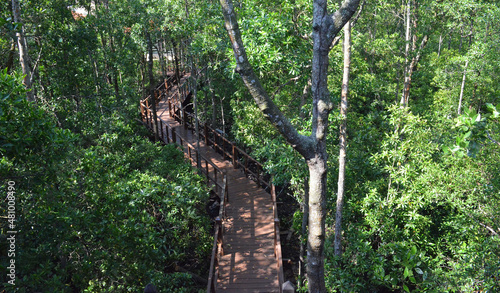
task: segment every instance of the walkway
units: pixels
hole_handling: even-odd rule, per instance
[[[277,219],[276,202],[274,194],[269,194],[246,176],[248,170],[238,158],[233,144],[232,161],[228,161],[220,154],[221,149],[219,145],[222,139],[209,135],[216,132],[203,126],[198,140],[191,126],[187,121],[195,118],[185,113],[180,114],[177,107],[171,98],[174,92],[178,92],[175,86],[164,95],[171,97],[161,99],[157,107],[157,113],[161,126],[160,136],[167,143],[174,141],[183,145],[183,149],[194,165],[202,170],[207,177],[207,181],[211,180],[216,189],[223,189],[223,174],[226,174],[227,196],[223,202],[221,210],[220,233],[214,244],[214,253],[212,262],[218,264],[213,273],[212,284],[208,284],[207,292],[236,292],[240,293],[251,292],[281,292],[280,287],[283,281],[283,273],[281,261],[281,248],[279,238],[279,223]],[[219,154],[207,144],[219,147]],[[222,149],[226,150],[227,146],[223,142]],[[224,157],[230,157],[232,153],[226,153]],[[241,169],[235,169],[234,163]],[[247,158],[244,165],[248,164]]]

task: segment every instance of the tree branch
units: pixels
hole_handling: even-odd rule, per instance
[[[337,11],[330,15],[326,19],[327,33],[328,43],[331,44],[336,36],[340,31],[348,20],[353,16],[359,5],[360,0],[345,0],[341,5],[341,6]]]
[[[488,138],[495,144],[499,146],[500,146],[500,142],[499,142],[492,138],[489,131],[486,131]]]
[[[366,3],[366,0],[362,0],[364,1],[360,4],[359,9],[355,17],[351,19],[350,24],[351,22],[351,29],[354,28],[357,23],[357,22],[360,17]]]
[[[266,119],[270,121],[273,125],[287,141],[290,145],[302,155],[306,157],[310,156],[314,145],[313,140],[309,137],[299,134],[295,128],[279,109],[269,96],[254,72],[252,67],[248,60],[238,24],[232,0],[220,0],[225,21],[225,26],[229,36],[233,50],[237,65],[235,71],[239,73],[253,98]]]
[[[360,4],[359,9],[355,17],[352,18],[350,22],[351,29],[354,28],[357,23],[357,22],[360,17],[366,3],[366,0],[362,0],[364,1]],[[336,36],[334,39],[330,48],[331,49],[336,46],[339,42],[341,38],[341,36]]]

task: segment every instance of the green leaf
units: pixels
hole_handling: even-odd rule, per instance
[[[403,285],[403,289],[407,292],[410,292],[409,288],[405,285]]]
[[[416,267],[415,270],[418,274],[423,275],[423,272],[420,268]]]
[[[411,251],[411,256],[412,256],[416,255],[417,249],[417,247],[416,246],[412,246]]]
[[[409,276],[409,272],[408,267],[405,267],[404,274],[404,278],[407,278]]]

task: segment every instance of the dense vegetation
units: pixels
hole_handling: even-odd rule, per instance
[[[172,145],[164,146],[150,141],[150,136],[139,119],[138,104],[142,91],[142,85],[135,68],[142,59],[140,44],[134,43],[129,36],[124,40],[110,28],[111,20],[86,19],[77,23],[63,1],[22,6],[31,49],[42,52],[35,73],[36,104],[26,101],[26,91],[17,68],[2,69],[0,73],[0,174],[3,195],[7,193],[7,181],[14,181],[16,190],[16,227],[17,233],[15,286],[8,285],[7,268],[8,262],[7,221],[2,218],[1,263],[1,286],[9,292],[142,292],[147,283],[153,283],[164,292],[192,292],[201,286],[193,281],[190,274],[179,272],[179,267],[198,274],[207,271],[213,239],[210,220],[204,209],[209,193],[201,179],[184,159],[181,151]],[[116,93],[110,72],[101,73],[109,67],[120,71],[123,82]],[[2,49],[10,48],[9,29],[18,29],[6,21],[2,29]],[[97,34],[113,34],[118,49],[115,53],[109,52],[109,46],[99,47],[100,41],[109,42],[105,37]],[[6,2],[2,2],[2,16],[8,19],[10,14]],[[2,216],[7,216],[6,200],[1,209]],[[96,80],[95,72],[103,75]],[[44,10],[44,17],[36,12]]]
[[[235,71],[236,63],[225,31],[220,7],[217,1],[21,1],[22,19],[30,56],[35,103],[26,102],[14,36],[21,26],[12,22],[10,3],[0,3],[0,64],[2,68],[0,84],[0,177],[5,191],[9,180],[17,182],[17,223],[22,243],[18,246],[19,268],[17,284],[20,292],[75,292],[138,291],[151,281],[165,292],[195,290],[189,275],[175,273],[175,264],[184,265],[193,258],[192,271],[202,272],[210,247],[210,224],[202,207],[208,195],[198,177],[185,165],[177,148],[151,143],[138,119],[138,102],[148,84],[146,60],[148,34],[158,50],[179,55],[181,63],[207,69],[207,75],[197,92],[200,116],[249,149],[302,206],[308,169],[301,158],[263,117]],[[326,286],[330,292],[491,292],[500,291],[500,81],[499,7],[495,1],[377,1],[364,1],[352,30],[352,53],[348,121],[348,138],[342,257],[333,255],[333,232],[329,232],[325,249]],[[301,134],[309,135],[312,111],[310,78],[312,4],[304,0],[256,0],[235,2],[250,63],[276,103]],[[329,158],[327,231],[333,231],[336,198],[339,112],[332,112],[327,140]],[[341,38],[330,54],[329,88],[334,105],[339,104],[342,75]],[[302,210],[298,210],[289,225],[294,228],[296,238],[302,238]],[[2,225],[2,282],[5,278],[6,227]],[[70,5],[86,7],[91,13],[85,17],[73,17]],[[155,62],[157,79],[172,61],[166,59]],[[402,107],[405,79],[411,73],[408,102]],[[405,36],[407,27],[412,28],[410,37]]]

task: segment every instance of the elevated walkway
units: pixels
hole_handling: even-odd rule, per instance
[[[194,83],[185,75],[178,86],[172,79],[159,86],[155,93],[157,104],[157,116],[159,127],[159,137],[166,143],[178,143],[192,163],[206,178],[207,182],[218,195],[221,200],[220,211],[216,221],[215,236],[207,292],[236,292],[240,293],[251,292],[280,292],[283,281],[283,273],[279,227],[274,187],[263,175],[262,166],[247,154],[207,125],[199,126],[198,136],[195,132],[197,118],[182,108],[182,102],[189,94]],[[152,131],[154,127],[152,111],[147,99],[141,102],[141,111],[144,121]],[[263,187],[267,188],[271,193],[266,192]],[[256,181],[248,178],[253,177]]]

